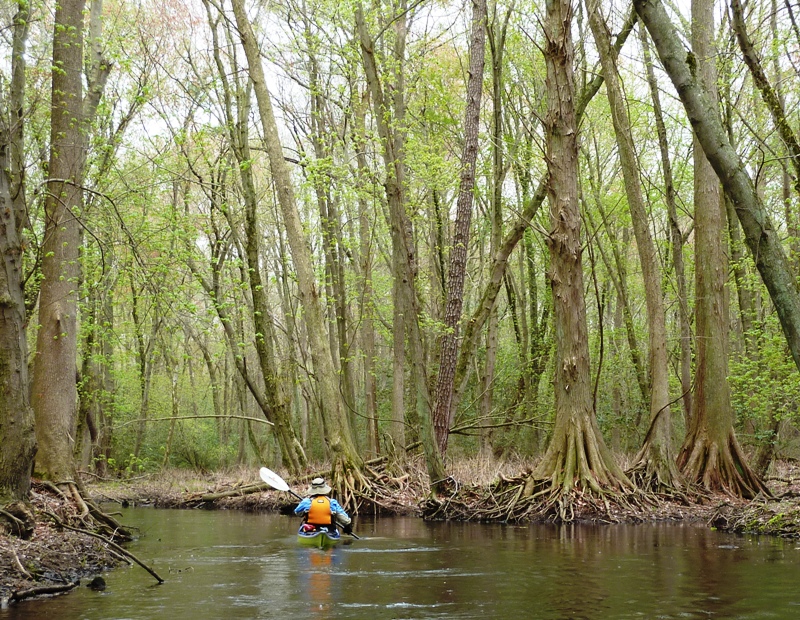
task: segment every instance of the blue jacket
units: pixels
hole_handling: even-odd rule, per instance
[[[336,499],[330,498],[330,504],[331,514],[335,521],[337,521],[344,526],[350,522],[350,518],[337,501]],[[308,512],[311,506],[311,498],[304,498],[294,510],[294,514],[300,514]]]

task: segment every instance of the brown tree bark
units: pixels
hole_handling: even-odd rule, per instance
[[[467,250],[469,244],[475,174],[478,146],[478,138],[483,77],[486,22],[487,13],[486,0],[473,0],[472,29],[470,39],[470,57],[464,127],[464,143],[461,161],[461,173],[447,283],[447,299],[444,317],[445,332],[441,340],[440,366],[436,384],[435,399],[432,415],[437,444],[443,457],[447,451],[449,431],[454,419],[452,400],[459,339],[459,332],[463,303],[463,293],[466,270]]]
[[[550,209],[550,228],[547,239],[551,260],[549,277],[553,295],[556,351],[554,384],[555,394],[555,425],[550,443],[544,456],[531,475],[532,480],[545,480],[558,500],[558,518],[569,519],[569,508],[575,491],[587,491],[601,495],[609,491],[630,488],[630,483],[606,447],[592,408],[592,396],[582,264],[581,222],[578,199],[578,162],[577,125],[574,105],[573,48],[571,33],[572,5],[569,0],[546,0],[544,57],[547,68],[548,105],[545,121],[546,155],[549,177],[547,192]],[[533,492],[533,485],[529,485],[528,492]]]
[[[727,271],[727,261],[720,241],[725,239],[724,211],[714,170],[735,203],[749,242],[756,241],[762,250],[772,250],[767,259],[782,256],[771,243],[772,231],[764,226],[767,222],[749,178],[740,178],[745,173],[722,128],[717,107],[711,38],[713,31],[713,8],[710,2],[695,0],[692,5],[692,34],[693,52],[688,59],[659,0],[635,0],[634,5],[654,42],[667,72],[678,90],[695,132],[695,216],[697,357],[695,409],[691,424],[678,458],[678,465],[687,480],[710,490],[719,490],[750,498],[760,491],[768,492],[762,481],[750,469],[735,437],[727,376],[728,332],[728,311],[724,288]],[[749,236],[755,231],[757,225],[765,239],[755,240]],[[747,195],[748,185],[753,195]],[[751,245],[751,251],[760,249]]]
[[[39,445],[35,470],[43,477],[58,483],[75,481],[73,452],[77,414],[77,290],[80,273],[79,250],[81,240],[79,220],[83,201],[82,187],[85,159],[85,136],[82,81],[84,0],[63,0],[57,4],[54,25],[51,118],[51,144],[45,213],[45,230],[42,251],[42,282],[39,300],[39,323],[31,389],[31,401],[36,417],[36,434]]]
[[[11,91],[6,100],[6,93],[0,90],[0,253],[2,259],[0,266],[0,507],[13,500],[26,500],[30,486],[30,472],[36,450],[34,431],[34,414],[29,402],[28,361],[25,322],[25,304],[22,279],[23,229],[27,221],[21,173],[21,145],[23,116],[25,57],[28,17],[27,2],[20,2],[13,20],[12,71]]]
[[[616,55],[612,51],[610,34],[600,9],[598,0],[588,0],[587,5],[590,25],[601,60],[623,176],[644,283],[649,337],[648,353],[650,408],[650,429],[641,450],[637,455],[632,469],[640,486],[657,491],[670,492],[680,486],[680,477],[675,466],[671,445],[671,424],[666,319],[661,281],[662,275],[650,230],[650,226],[639,177],[638,165],[627,107],[618,72]]]

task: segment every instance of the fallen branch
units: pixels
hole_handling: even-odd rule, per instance
[[[263,418],[258,418],[246,416],[230,415],[208,415],[179,416],[175,417],[151,418],[138,419],[118,424],[115,428],[123,427],[132,424],[157,422],[172,421],[185,421],[199,419],[235,419],[261,423],[273,426],[273,423]]]
[[[60,593],[68,591],[78,586],[81,581],[77,580],[76,581],[60,585],[55,585],[39,586],[13,592],[7,600],[9,603],[21,601],[35,596]]]
[[[13,547],[9,549],[12,555],[16,568],[29,580],[33,580],[33,578],[29,572],[23,567],[16,552]]]
[[[197,501],[208,502],[227,497],[248,495],[257,492],[273,488],[262,482],[214,493],[209,493],[198,496],[195,494],[186,499],[189,501]]]
[[[55,521],[58,526],[70,530],[89,535],[102,541],[114,550],[129,558],[143,568],[155,578],[160,583],[164,583],[164,579],[159,576],[154,570],[142,561],[134,554],[101,535],[86,529],[79,528],[66,524],[56,515],[49,511],[44,511],[45,514]]]

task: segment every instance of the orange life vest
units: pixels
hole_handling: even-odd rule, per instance
[[[308,510],[307,522],[314,525],[330,525],[332,521],[330,505],[330,499],[325,496],[316,496],[311,499],[311,505],[309,511]]]

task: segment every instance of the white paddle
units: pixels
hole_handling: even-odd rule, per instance
[[[265,467],[261,467],[259,473],[262,480],[269,485],[277,490],[288,492],[301,501],[302,497],[290,489],[289,486],[279,475]]]

